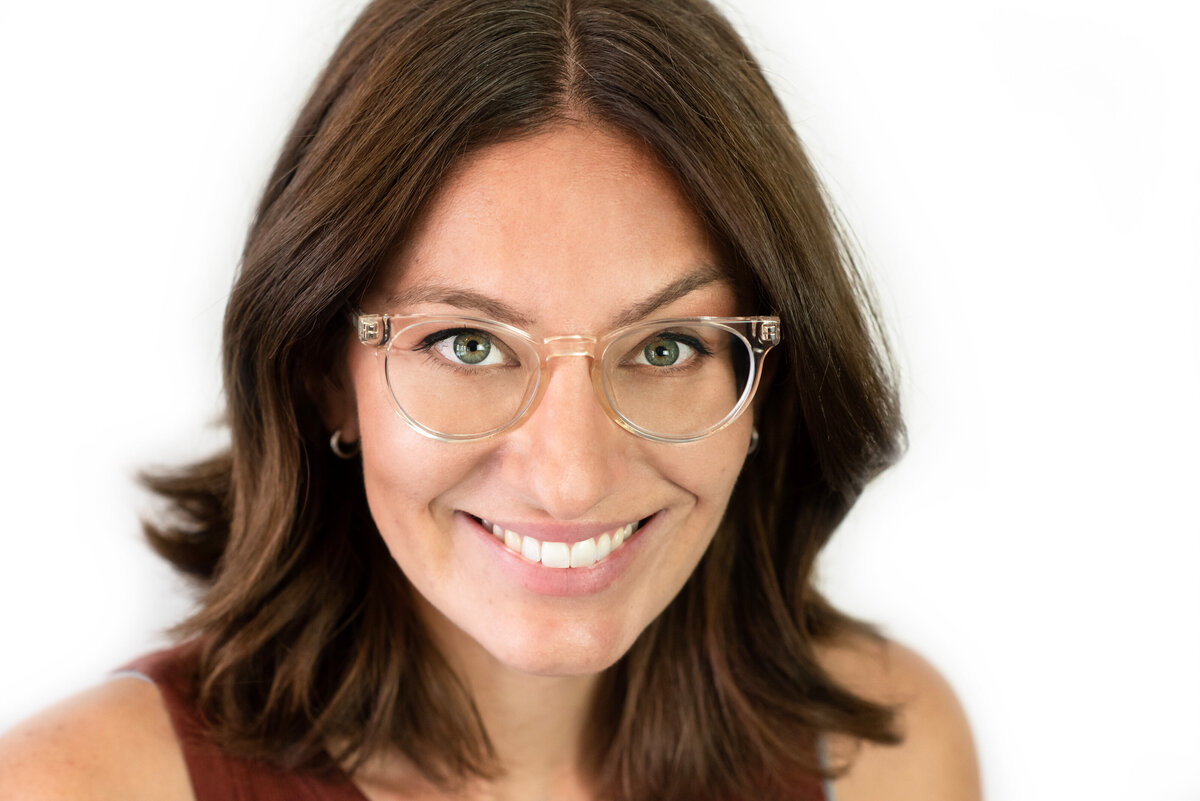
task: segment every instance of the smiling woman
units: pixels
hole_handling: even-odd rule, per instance
[[[728,24],[701,0],[378,0],[367,8],[341,44],[290,135],[258,210],[225,318],[224,363],[231,450],[148,483],[173,503],[174,518],[148,530],[157,551],[204,586],[199,611],[181,627],[178,647],[134,662],[130,673],[22,727],[0,746],[1,790],[21,797],[230,798],[762,799],[973,798],[978,794],[969,737],[953,696],[921,660],[834,609],[813,587],[812,562],[868,481],[898,456],[903,435],[888,361],[869,301],[802,150],[765,80]]]
[[[398,309],[403,314],[429,314],[438,322],[402,328],[387,348],[390,392],[381,386],[382,353],[351,344],[335,389],[327,393],[325,424],[362,445],[363,478],[372,516],[402,572],[432,609],[433,632],[444,653],[458,629],[470,651],[451,663],[497,662],[526,674],[597,674],[617,661],[681,588],[708,546],[728,503],[750,441],[751,415],[736,415],[748,399],[747,346],[742,345],[740,380],[726,320],[737,310],[732,281],[703,266],[718,262],[704,229],[665,170],[634,139],[585,123],[564,120],[534,135],[482,149],[451,179],[363,304],[374,309],[389,296],[427,299]],[[496,323],[439,321],[439,315],[487,313],[488,308],[523,323],[543,338],[573,333],[602,334],[634,309],[642,322],[621,330],[599,359],[567,335],[568,350],[545,360]],[[453,426],[476,437],[447,444],[439,433]],[[434,287],[460,286],[471,295],[439,299]],[[394,409],[412,410],[406,426]]]

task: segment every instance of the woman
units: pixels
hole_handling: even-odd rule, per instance
[[[0,750],[0,795],[28,798],[496,798],[500,799],[975,798],[978,794],[969,735],[951,692],[920,659],[837,612],[813,589],[812,561],[867,482],[899,454],[902,433],[892,380],[872,312],[812,172],[778,103],[736,34],[703,0],[577,2],[516,0],[380,0],[367,8],[342,43],[297,122],[261,201],[226,314],[224,359],[231,451],[150,484],[174,503],[176,519],[148,531],[157,550],[204,586],[200,611],[181,628],[181,644],[9,734]]]

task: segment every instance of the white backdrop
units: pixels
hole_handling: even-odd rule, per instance
[[[730,12],[763,61],[865,251],[903,362],[911,449],[904,461],[871,488],[823,559],[823,580],[833,598],[929,655],[958,688],[976,729],[990,799],[1200,799],[1200,528],[1195,515],[1200,440],[1200,55],[1194,2],[1125,4],[1084,0],[744,1]],[[161,640],[159,632],[188,609],[183,587],[140,543],[136,516],[148,506],[130,478],[140,466],[177,463],[219,444],[218,333],[223,304],[252,207],[287,128],[320,65],[360,6],[358,0],[212,0],[196,3],[0,0],[0,263],[3,273],[3,518],[0,524],[0,730]]]

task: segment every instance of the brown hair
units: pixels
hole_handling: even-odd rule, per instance
[[[346,306],[363,295],[453,168],[470,152],[580,114],[642,139],[671,171],[722,251],[755,312],[782,316],[785,335],[756,411],[763,446],[745,465],[720,531],[683,590],[603,679],[589,728],[592,769],[607,799],[760,798],[766,779],[820,773],[813,742],[824,731],[895,743],[892,711],[849,693],[821,669],[814,644],[865,627],[836,611],[813,587],[813,560],[869,480],[896,458],[903,442],[894,382],[875,314],[821,188],[776,98],[734,30],[705,0],[377,0],[366,8],[340,45],[287,139],[250,231],[224,324],[224,370],[232,444],[227,454],[147,481],[174,505],[171,524],[146,527],[153,547],[204,587],[199,610],[180,630],[202,642],[200,707],[227,748],[299,769],[355,764],[391,745],[442,786],[500,770],[471,698],[432,646],[414,613],[405,579],[383,545],[367,510],[359,467],[333,458],[305,379],[327,373],[347,338]]]

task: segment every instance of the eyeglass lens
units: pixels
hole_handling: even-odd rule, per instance
[[[415,323],[399,330],[388,345],[387,380],[397,405],[413,421],[432,432],[450,436],[482,436],[505,427],[522,415],[537,390],[540,366],[539,353],[532,343],[503,329],[475,322],[438,320]],[[733,329],[711,322],[690,321],[668,325],[652,323],[635,327],[609,343],[600,358],[604,392],[616,413],[641,430],[670,439],[698,435],[723,422],[737,408],[752,374],[753,354],[749,342]]]

